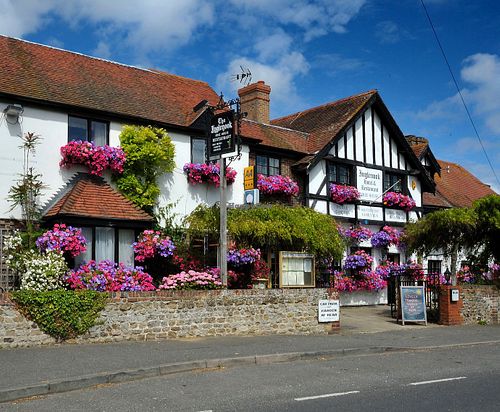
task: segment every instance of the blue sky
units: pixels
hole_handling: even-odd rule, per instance
[[[239,84],[230,81],[231,74],[238,74],[240,64],[250,69],[254,80],[263,80],[272,87],[270,116],[277,117],[368,90],[377,89],[404,133],[429,137],[436,158],[460,163],[500,193],[500,185],[495,179],[470,124],[434,38],[419,0],[215,0],[211,1],[193,0],[86,0],[0,0],[0,33],[141,67],[151,67],[206,81],[218,92],[223,91],[226,97],[235,97]],[[424,0],[495,171],[500,179],[500,3],[496,0]]]

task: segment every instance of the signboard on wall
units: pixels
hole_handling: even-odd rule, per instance
[[[378,202],[382,202],[383,188],[383,172],[380,170],[367,168],[359,166],[357,168],[357,189],[360,194],[360,200],[367,201]]]
[[[254,166],[249,166],[244,168],[244,189],[247,190],[255,189],[257,180]]]
[[[226,153],[230,153],[235,151],[234,120],[234,111],[227,111],[213,117],[210,124],[210,130],[208,142],[209,157],[214,158]]]
[[[319,300],[318,309],[318,322],[336,322],[340,320],[340,300]]]
[[[408,322],[424,322],[427,324],[425,294],[425,290],[424,286],[401,286],[400,291],[402,322],[403,326],[406,320]]]
[[[358,205],[357,207],[358,215],[358,219],[363,220],[368,220],[383,221],[383,210],[381,207],[377,207]]]
[[[355,218],[355,205],[351,204],[339,204],[331,202],[330,205],[330,211],[331,215],[340,217],[351,218]]]
[[[385,220],[389,222],[397,222],[406,223],[407,220],[405,211],[396,209],[385,209]]]

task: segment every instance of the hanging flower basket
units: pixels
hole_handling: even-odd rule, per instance
[[[204,183],[212,184],[216,187],[220,187],[220,167],[218,164],[192,163],[186,163],[183,168],[184,173],[187,175],[188,182],[193,185]],[[227,166],[225,175],[227,184],[232,184],[235,180],[237,172],[233,169]]]
[[[354,227],[352,225],[349,229],[345,229],[339,226],[337,228],[340,235],[348,241],[349,243],[358,244],[369,239],[373,236],[373,232],[369,229],[361,226]]]
[[[145,230],[138,236],[138,240],[132,244],[135,255],[135,260],[139,262],[143,262],[147,259],[153,258],[158,255],[164,257],[168,257],[172,256],[176,247],[169,236],[162,236],[161,231]]]
[[[386,247],[392,244],[396,246],[399,244],[400,239],[402,235],[402,231],[400,231],[387,225],[382,227],[382,229],[371,237],[371,243],[373,247],[380,248]]]
[[[106,145],[102,146],[96,146],[93,142],[76,141],[72,141],[61,147],[60,151],[62,156],[60,163],[60,167],[70,167],[75,164],[86,166],[91,174],[99,176],[103,175],[104,170],[110,170],[112,173],[119,174],[123,173],[123,169],[126,159],[124,151],[120,148],[117,148]]]
[[[332,201],[338,204],[351,203],[356,201],[359,199],[360,195],[359,191],[355,187],[346,185],[330,184],[329,188]]]
[[[412,210],[416,205],[415,201],[410,197],[397,192],[387,192],[383,197],[383,204],[390,207],[395,207],[400,208],[406,211]]]
[[[289,177],[280,175],[266,176],[259,174],[257,177],[257,187],[261,194],[268,195],[273,195],[296,196],[299,192],[299,188],[297,183]]]
[[[36,245],[41,252],[55,251],[68,252],[73,258],[86,251],[86,240],[82,233],[81,229],[70,226],[67,227],[65,224],[55,224],[52,230],[49,230],[42,234],[36,241]]]

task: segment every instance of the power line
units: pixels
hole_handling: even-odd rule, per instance
[[[444,50],[438,36],[430,16],[424,2],[424,0],[420,0],[421,3],[433,32],[438,45],[447,66],[461,100],[473,129],[480,144],[487,161],[498,184],[500,185],[500,180],[496,174],[479,134],[466,103],[460,89],[457,81],[455,77]]]

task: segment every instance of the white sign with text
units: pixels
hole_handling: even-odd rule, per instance
[[[368,220],[383,221],[383,209],[380,207],[375,207],[358,205],[357,207],[358,215],[358,219],[363,220]]]
[[[358,166],[357,169],[357,188],[360,194],[360,200],[382,202],[383,186],[383,172],[380,170],[367,168]]]
[[[385,212],[385,220],[389,222],[399,222],[406,223],[407,219],[407,215],[405,211],[401,210],[393,209],[386,209]]]
[[[330,211],[331,215],[336,216],[350,218],[355,218],[355,205],[351,204],[339,204],[331,202],[330,205]]]
[[[318,322],[335,322],[340,320],[340,300],[319,300],[318,309]]]

